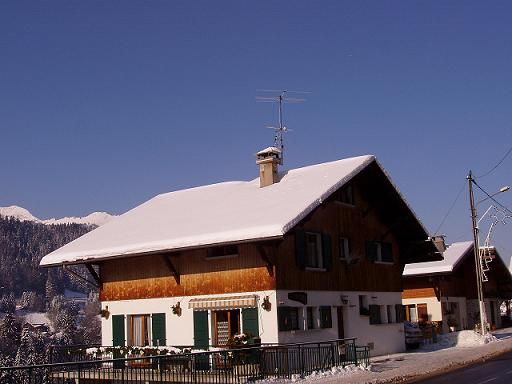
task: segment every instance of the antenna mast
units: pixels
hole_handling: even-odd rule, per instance
[[[281,151],[281,155],[279,160],[279,164],[283,165],[284,151],[284,145],[283,141],[284,133],[292,130],[287,128],[284,124],[283,111],[283,103],[298,103],[306,101],[302,98],[292,98],[287,96],[287,93],[310,93],[308,92],[293,91],[281,90],[283,91],[275,90],[258,90],[259,92],[272,93],[278,93],[278,96],[257,96],[256,99],[259,102],[268,102],[279,103],[278,108],[278,126],[267,126],[267,128],[274,129],[275,132],[274,137],[274,142],[273,146],[277,148]]]

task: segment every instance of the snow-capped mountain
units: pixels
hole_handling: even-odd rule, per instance
[[[66,217],[58,219],[54,218],[42,220],[32,215],[27,209],[17,206],[10,206],[8,207],[0,207],[0,216],[16,218],[21,221],[31,221],[48,225],[67,224],[71,224],[73,223],[100,226],[117,217],[105,212],[95,212],[83,217]]]

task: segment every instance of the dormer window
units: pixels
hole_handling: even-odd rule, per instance
[[[237,245],[223,245],[225,246],[221,246],[213,247],[208,249],[207,258],[210,259],[225,258],[238,256],[239,252],[239,250]]]

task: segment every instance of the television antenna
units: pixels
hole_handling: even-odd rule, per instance
[[[311,92],[300,91],[278,90],[260,89],[256,91],[265,94],[261,96],[256,96],[256,102],[265,102],[278,103],[278,126],[269,126],[265,127],[274,130],[274,142],[273,146],[277,148],[282,152],[279,160],[279,164],[283,165],[284,148],[283,137],[285,132],[289,132],[293,131],[284,125],[283,110],[283,105],[286,103],[300,103],[305,101],[305,98],[293,97],[289,97],[288,94],[306,94]]]

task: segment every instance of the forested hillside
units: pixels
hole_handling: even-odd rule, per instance
[[[13,293],[15,297],[20,297],[25,292],[32,291],[39,295],[45,295],[45,289],[49,273],[58,293],[63,291],[64,286],[80,290],[80,281],[72,280],[60,270],[39,268],[39,262],[43,256],[84,234],[91,230],[92,226],[76,224],[47,225],[26,221],[20,221],[13,218],[0,216],[0,277],[2,296]]]
[[[92,225],[74,224],[47,225],[30,221],[20,221],[14,218],[0,216],[0,341],[0,366],[33,363],[41,363],[45,361],[48,344],[68,344],[97,342],[99,335],[99,307],[96,291],[82,280],[66,272],[61,268],[39,268],[40,259],[45,255],[93,229]],[[34,327],[26,318],[33,313],[39,313],[42,318],[48,319],[50,329]],[[83,293],[88,299],[80,305],[64,296],[65,289]],[[82,275],[87,277],[87,271],[78,271]]]

